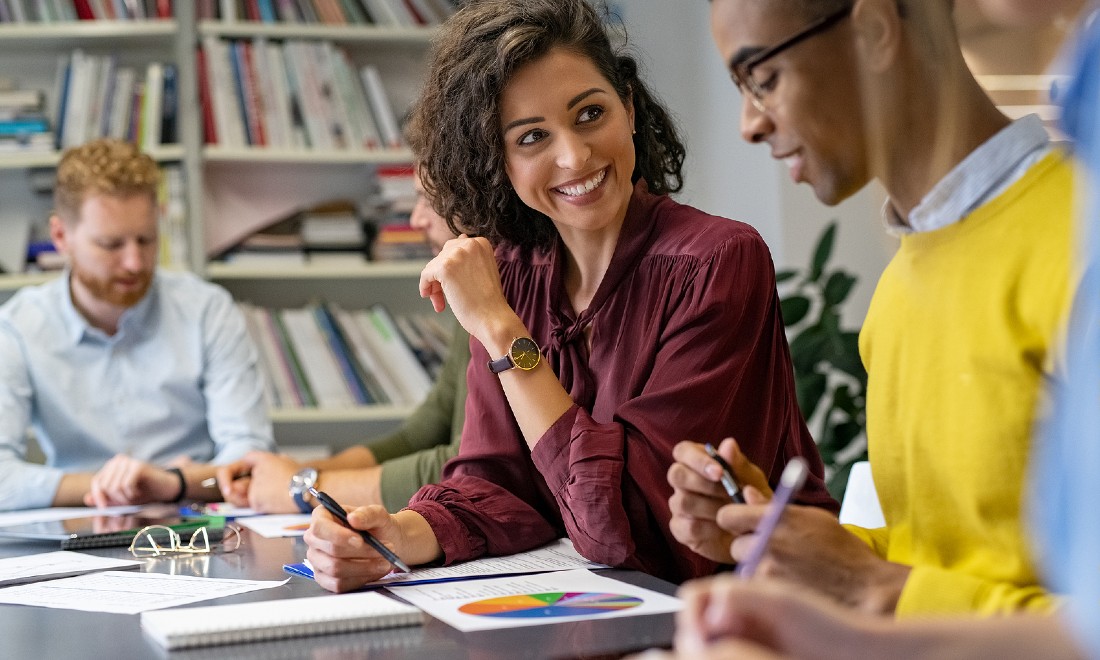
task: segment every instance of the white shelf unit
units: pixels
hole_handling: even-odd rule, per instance
[[[324,299],[354,309],[384,302],[394,313],[431,310],[429,303],[418,298],[417,283],[423,263],[365,263],[361,266],[320,265],[272,269],[231,265],[207,259],[212,229],[247,220],[249,213],[265,213],[269,219],[340,196],[360,200],[376,167],[410,162],[413,154],[407,149],[327,151],[227,147],[203,144],[195,51],[203,37],[330,40],[347,51],[357,65],[371,63],[378,66],[395,108],[407,108],[418,91],[426,49],[435,30],[428,28],[392,28],[196,21],[194,2],[174,2],[175,19],[148,21],[86,21],[58,24],[0,25],[0,55],[4,76],[13,77],[20,87],[43,89],[52,98],[57,58],[79,47],[93,53],[117,53],[120,61],[147,62],[155,58],[176,63],[178,71],[179,144],[160,148],[150,154],[160,162],[180,162],[185,176],[190,269],[228,289],[238,299],[272,307],[293,307]],[[279,409],[271,411],[279,443],[344,446],[396,427],[413,409],[403,406],[379,405],[344,409]],[[24,173],[57,165],[59,153],[30,154],[0,154],[0,224],[12,216],[27,214],[40,222],[50,213],[50,196],[32,191]],[[0,275],[0,302],[22,286],[44,282],[56,274]]]

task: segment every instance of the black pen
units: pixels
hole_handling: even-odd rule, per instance
[[[744,504],[745,500],[742,493],[740,485],[734,476],[731,468],[727,462],[721,457],[717,451],[709,442],[704,445],[707,454],[718,463],[722,470],[722,474],[720,480],[730,499],[735,503],[740,504]]]
[[[412,572],[410,567],[397,556],[394,552],[384,545],[380,541],[367,531],[353,528],[348,521],[347,513],[342,506],[325,493],[310,486],[309,491],[327,511],[337,518],[344,526],[356,532],[375,550],[394,566],[406,573]]]

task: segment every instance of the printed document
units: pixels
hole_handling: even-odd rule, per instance
[[[0,559],[0,587],[66,577],[105,570],[136,569],[141,565],[140,561],[104,557],[68,551],[51,552],[6,558]]]
[[[137,573],[109,571],[0,589],[0,603],[123,614],[137,614],[144,611],[165,608],[280,586],[287,581],[261,581],[207,578],[153,573]]]
[[[501,557],[487,557],[442,567],[414,568],[411,573],[392,573],[369,586],[394,586],[469,579],[468,578],[527,574],[576,569],[601,569],[609,566],[590,561],[579,554],[567,537],[538,549]]]
[[[681,610],[682,602],[674,597],[598,575],[587,570],[571,570],[534,575],[395,587],[387,587],[391,592],[463,632],[537,625],[602,618],[614,618],[675,612]]]

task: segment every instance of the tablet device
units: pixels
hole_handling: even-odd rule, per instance
[[[12,539],[59,544],[61,549],[67,550],[106,547],[128,546],[140,530],[150,525],[163,525],[175,530],[186,544],[192,533],[201,527],[206,527],[211,541],[218,540],[225,525],[225,518],[175,515],[158,515],[149,511],[135,514],[116,516],[93,516],[55,521],[25,523],[0,527],[0,539]]]

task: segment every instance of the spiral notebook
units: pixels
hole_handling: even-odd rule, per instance
[[[423,623],[424,614],[420,609],[376,592],[360,593],[210,606],[167,609],[141,613],[141,627],[151,638],[167,649],[176,649],[278,639],[416,625]]]

